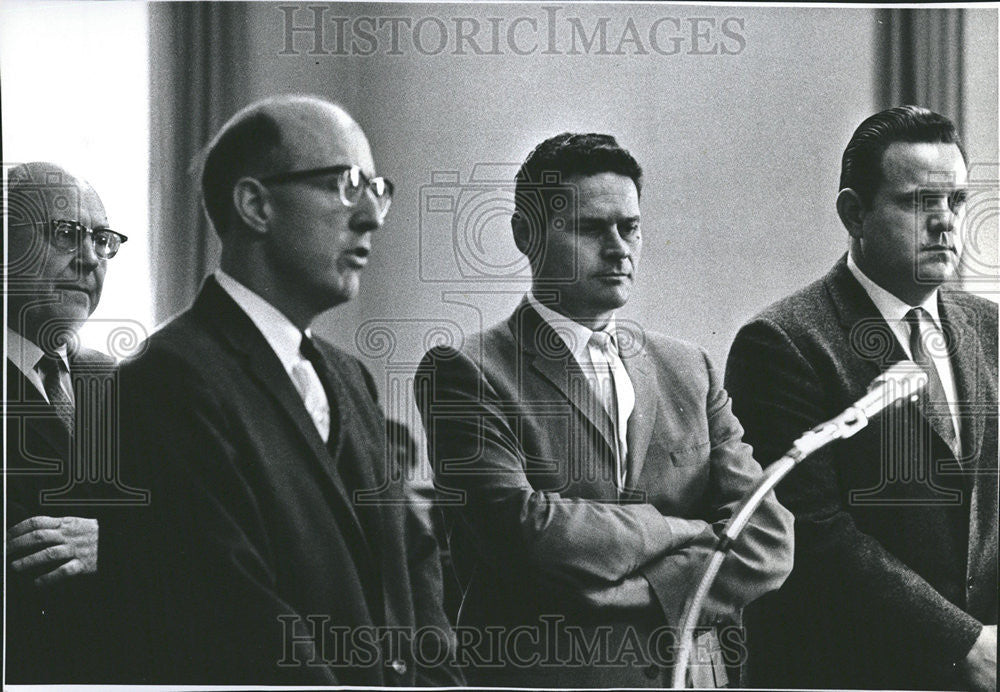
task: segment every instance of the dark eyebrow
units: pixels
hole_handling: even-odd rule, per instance
[[[605,217],[594,217],[582,216],[577,219],[578,224],[602,224],[608,222],[609,219]],[[640,221],[640,216],[635,216],[620,217],[614,220],[616,223],[630,222],[635,223]]]

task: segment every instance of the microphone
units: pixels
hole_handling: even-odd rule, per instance
[[[686,605],[681,620],[678,654],[672,677],[672,688],[684,689],[689,661],[693,647],[693,634],[704,602],[726,555],[738,539],[753,514],[778,482],[810,454],[833,441],[850,437],[866,426],[871,418],[887,407],[907,398],[915,399],[921,389],[927,386],[928,376],[922,367],[912,361],[903,361],[889,368],[872,382],[866,394],[839,415],[815,427],[797,439],[789,452],[766,468],[758,483],[745,498],[726,526],[704,568],[693,595]]]
[[[838,415],[806,432],[794,444],[789,454],[797,463],[816,450],[833,441],[851,437],[867,425],[870,419],[886,408],[905,399],[915,400],[919,393],[928,383],[928,375],[922,367],[913,361],[902,361],[892,366],[872,381],[866,394]]]

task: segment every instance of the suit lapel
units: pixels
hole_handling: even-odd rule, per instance
[[[350,419],[351,411],[344,405],[347,393],[347,384],[344,380],[338,357],[322,340],[316,339],[316,343],[327,364],[326,373],[326,388],[337,399],[335,407],[331,404],[331,411],[335,408],[337,420],[331,423],[331,443],[327,446],[341,473],[358,480],[358,490],[371,492],[382,487],[384,478],[376,476],[380,463],[369,464],[361,455],[345,452],[344,432],[357,427],[358,423]],[[382,532],[382,508],[373,503],[357,509],[359,515],[370,535],[369,544],[373,552],[377,552],[380,544],[379,537]]]
[[[526,354],[529,365],[550,383],[567,400],[577,409],[598,432],[608,450],[608,459],[614,459],[617,447],[616,437],[613,431],[612,422],[603,405],[592,390],[582,370],[559,336],[524,299],[508,323],[515,339]]]
[[[847,268],[845,254],[824,279],[829,294],[836,308],[849,345],[853,366],[846,369],[851,376],[850,389],[857,397],[864,393],[870,383],[890,366],[909,359],[894,333],[865,290]],[[951,423],[946,416],[927,416],[920,405],[920,412],[944,447],[949,448],[945,441],[945,426]]]
[[[6,417],[8,436],[14,432],[10,426],[19,425],[16,437],[8,440],[8,447],[14,439],[21,446],[20,453],[9,455],[6,466],[7,472],[22,475],[52,475],[61,473],[64,469],[64,461],[69,451],[71,440],[70,434],[52,407],[26,376],[8,359],[7,363]],[[24,447],[29,440],[40,442],[44,450],[34,444]],[[51,452],[45,456],[40,456],[43,451]]]
[[[656,420],[658,398],[660,394],[656,370],[646,350],[642,348],[636,355],[622,354],[622,360],[632,382],[635,393],[635,407],[628,421],[627,432],[628,449],[627,482],[629,486],[634,487],[642,472],[647,451]],[[641,345],[643,341],[642,334],[633,334],[630,342]]]
[[[207,322],[208,328],[220,334],[241,360],[249,376],[276,401],[297,433],[310,447],[313,462],[318,465],[321,475],[332,486],[334,500],[342,509],[347,520],[367,550],[368,544],[348,492],[333,465],[329,450],[321,438],[298,393],[273,350],[250,319],[213,278],[209,276],[192,310]]]
[[[996,401],[996,384],[988,377],[976,376],[985,374],[985,354],[979,341],[976,326],[971,320],[967,310],[953,299],[949,292],[942,290],[939,296],[942,324],[952,350],[951,361],[959,404],[961,444],[964,458],[975,459],[979,457],[984,432],[983,415],[975,406],[978,401]],[[992,390],[994,396],[986,396]]]
[[[852,358],[852,365],[846,371],[850,378],[850,391],[859,395],[865,392],[870,383],[891,365],[907,359],[906,354],[892,330],[864,289],[847,268],[845,254],[823,280],[838,315]]]

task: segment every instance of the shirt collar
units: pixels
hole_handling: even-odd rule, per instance
[[[286,371],[290,374],[293,367],[303,360],[300,351],[302,332],[286,316],[260,296],[220,269],[216,269],[214,276],[220,285],[249,317],[264,337],[281,362]],[[305,333],[311,336],[308,328]]]
[[[887,322],[902,322],[909,311],[914,307],[921,307],[929,313],[936,326],[940,328],[938,297],[938,288],[918,306],[911,306],[877,284],[868,277],[864,273],[856,263],[851,252],[848,252],[847,267],[869,295],[879,312]]]
[[[563,341],[579,363],[586,364],[590,362],[590,357],[588,351],[588,344],[594,331],[570,318],[555,311],[539,302],[532,291],[528,291],[527,296],[528,303],[556,333]],[[616,338],[616,323],[615,318],[613,314],[607,324],[602,330],[609,334],[614,342]]]
[[[7,344],[7,358],[25,375],[34,371],[44,354],[43,349],[28,339],[22,336],[8,326],[6,330]],[[69,372],[68,350],[66,344],[56,348],[55,353],[59,356]]]

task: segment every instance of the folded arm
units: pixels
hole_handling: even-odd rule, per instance
[[[731,615],[753,600],[780,587],[792,569],[793,539],[792,514],[780,505],[772,491],[759,507],[726,557],[704,605],[703,620]],[[710,445],[709,466],[709,485],[705,492],[706,518],[710,521],[714,537],[718,537],[762,475],[761,467],[753,458],[751,448],[742,442],[743,430],[731,409],[730,399],[707,355],[701,352],[708,379],[708,392],[706,402]],[[710,545],[699,544],[687,547],[669,561],[653,563],[643,570],[653,585],[670,621],[678,622],[686,599],[692,592],[715,545],[714,539]]]
[[[706,551],[716,537],[707,521],[664,516],[652,504],[614,504],[534,490],[525,474],[526,458],[517,433],[517,403],[504,400],[477,365],[461,353],[436,349],[428,354],[421,365],[415,385],[429,439],[437,486],[445,492],[458,491],[462,496],[461,518],[483,547],[479,559],[492,564],[529,564],[534,572],[598,601],[619,599],[627,608],[651,594],[640,580],[648,575],[642,569],[656,565],[669,572],[670,561],[687,547],[697,545]]]

